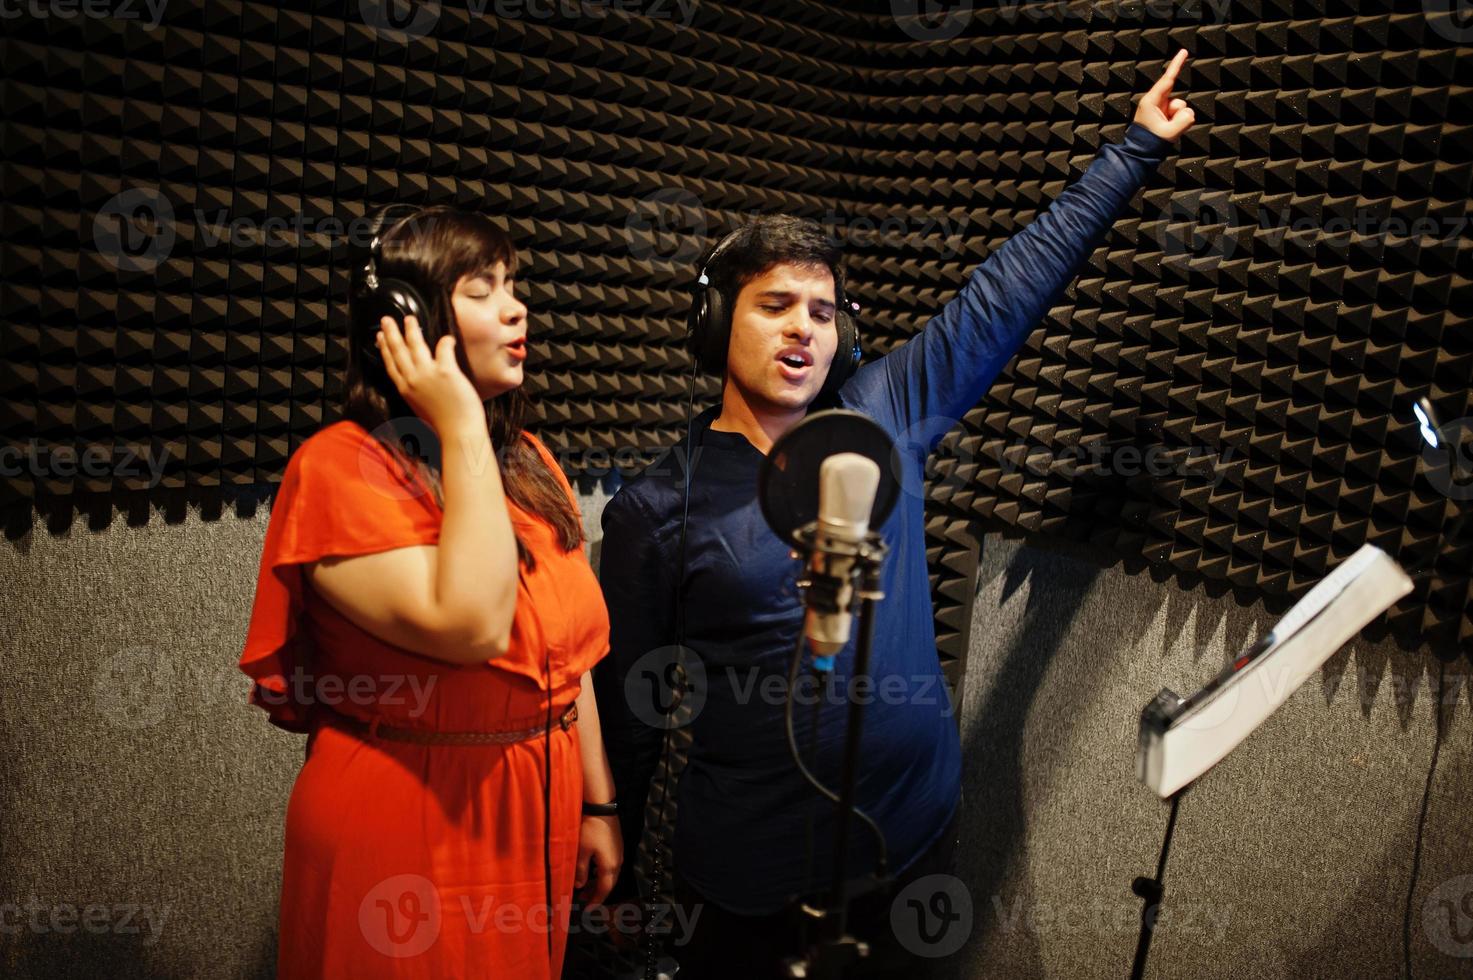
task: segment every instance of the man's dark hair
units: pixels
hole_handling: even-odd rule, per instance
[[[726,298],[730,308],[734,308],[737,296],[742,288],[775,265],[787,263],[816,268],[827,268],[834,277],[837,301],[843,289],[842,246],[815,220],[784,214],[770,214],[757,217],[741,228],[715,261],[710,271],[712,283]]]

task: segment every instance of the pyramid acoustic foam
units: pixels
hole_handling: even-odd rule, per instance
[[[977,261],[1034,218],[1121,128],[1166,57],[1182,44],[1194,54],[1178,86],[1199,121],[937,461],[932,527],[942,652],[965,647],[966,558],[940,559],[981,528],[1009,527],[1251,595],[1293,599],[1366,540],[1408,561],[1433,549],[1470,496],[1466,484],[1440,485],[1421,455],[1409,402],[1428,394],[1460,435],[1473,428],[1468,209],[1473,131],[1456,110],[1467,103],[1470,39],[1461,22],[1416,4],[1212,3],[1010,3],[906,17],[904,3],[843,10],[815,3],[680,4],[288,4],[170,2],[159,25],[120,15],[12,18],[3,45],[0,235],[5,507],[10,527],[28,526],[30,509],[177,491],[246,493],[273,485],[293,447],[335,415],[344,358],[342,297],[367,210],[391,201],[454,204],[491,213],[521,244],[536,342],[528,386],[541,400],[539,429],[571,474],[595,476],[648,459],[679,436],[688,363],[681,339],[692,263],[707,243],[754,212],[784,210],[824,220],[845,242],[871,358],[905,341],[951,296]],[[1467,644],[1473,635],[1468,546],[1448,548],[1411,596],[1381,622],[1408,643]]]
[[[1464,531],[1419,577],[1417,590],[1366,631],[1449,652],[1473,647],[1473,535],[1456,522],[1473,504],[1473,231],[1469,203],[1473,164],[1473,29],[1422,4],[1358,3],[1328,5],[1287,1],[1215,5],[1187,4],[1000,4],[948,23],[938,16],[908,24],[926,43],[875,47],[866,73],[867,169],[855,188],[896,209],[912,205],[971,219],[955,258],[930,259],[919,241],[851,260],[853,279],[876,287],[868,296],[877,354],[914,332],[963,281],[976,260],[1026,224],[1085,166],[1178,46],[1193,55],[1175,90],[1195,108],[1197,123],[988,394],[943,445],[931,490],[936,523],[979,517],[985,529],[1019,529],[1042,541],[1077,542],[1127,564],[1230,590],[1281,611],[1363,543],[1376,544],[1410,567],[1423,563],[1456,528]],[[1422,394],[1432,399],[1457,446],[1424,456],[1411,405]]]

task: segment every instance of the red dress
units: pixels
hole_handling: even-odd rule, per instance
[[[535,571],[522,568],[510,652],[484,665],[454,666],[390,645],[354,625],[306,585],[300,565],[330,555],[356,555],[437,542],[443,513],[426,487],[408,481],[386,451],[356,423],[341,420],[308,438],[290,460],[272,510],[241,667],[254,681],[251,697],[284,730],[312,733],[288,806],[279,927],[279,978],[557,978],[561,972],[579,836],[582,774],[576,725],[509,745],[421,744],[369,739],[321,722],[327,710],[391,726],[451,731],[505,731],[544,727],[549,706],[555,719],[578,695],[581,677],[608,651],[608,619],[600,588],[581,548],[563,552],[549,524],[509,503],[513,526],[536,560]],[[544,781],[550,753],[551,917],[544,889]],[[527,436],[571,495],[571,490],[544,446]]]

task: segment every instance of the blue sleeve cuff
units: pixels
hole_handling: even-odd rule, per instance
[[[1123,145],[1141,155],[1153,159],[1158,162],[1163,161],[1174,151],[1174,143],[1156,135],[1140,123],[1133,122],[1128,126],[1122,141]]]

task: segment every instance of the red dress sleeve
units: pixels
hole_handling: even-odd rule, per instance
[[[308,438],[291,457],[273,504],[259,568],[257,586],[240,667],[253,681],[249,701],[267,710],[272,723],[290,732],[308,732],[307,706],[297,696],[302,685],[291,682],[304,667],[306,637],[298,632],[304,586],[301,565],[324,557],[361,555],[403,547],[438,543],[443,514],[427,484],[408,475],[381,444],[356,423],[341,420]]]

